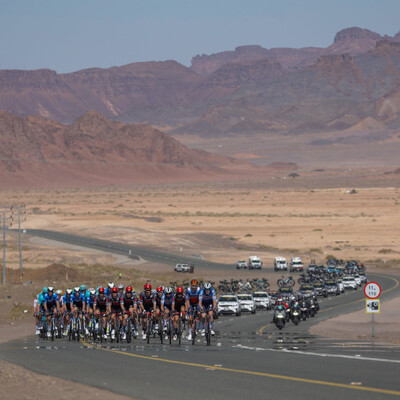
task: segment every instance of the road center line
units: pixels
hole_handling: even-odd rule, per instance
[[[235,373],[258,376],[275,379],[306,383],[334,387],[372,392],[391,395],[400,396],[400,391],[399,391],[369,387],[357,386],[332,382],[301,378],[262,372],[244,370],[222,367],[218,367],[214,365],[201,364],[179,361],[160,358],[155,358],[117,350],[107,349],[90,344],[85,341],[82,341],[85,345],[94,349],[123,355],[143,359],[179,365],[183,365],[193,367],[216,370]]]

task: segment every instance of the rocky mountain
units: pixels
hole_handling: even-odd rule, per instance
[[[273,58],[286,70],[293,70],[301,68],[316,62],[319,57],[324,55],[349,53],[351,55],[357,55],[368,51],[374,48],[377,41],[381,40],[382,36],[367,29],[354,27],[342,30],[336,34],[333,44],[326,48],[307,47],[299,49],[287,48],[277,48],[267,49],[260,46],[242,46],[238,47],[233,51],[226,51],[210,55],[198,55],[192,58],[191,69],[201,75],[208,76],[226,64],[248,62],[268,58]]]
[[[90,111],[69,125],[64,125],[39,116],[19,117],[6,112],[0,112],[0,177],[3,188],[67,186],[75,185],[126,184],[150,182],[170,182],[192,180],[224,179],[235,176],[246,176],[260,173],[258,168],[246,162],[205,152],[188,148],[170,136],[144,124],[127,124],[109,120],[97,112]]]
[[[265,49],[260,46],[241,46],[232,51],[194,57],[190,69],[174,61],[136,63],[106,69],[94,68],[61,75],[51,70],[24,71],[8,70],[0,71],[0,109],[22,116],[35,114],[64,123],[70,123],[89,110],[93,110],[115,120],[147,123],[163,128],[174,134],[197,134],[206,137],[268,132],[299,133],[309,131],[340,130],[363,126],[393,129],[399,125],[395,98],[400,89],[400,32],[393,37],[383,36],[366,29],[348,28],[337,33],[332,44],[328,48],[276,49]],[[380,124],[360,123],[366,118],[372,118]],[[79,154],[78,148],[73,149]]]

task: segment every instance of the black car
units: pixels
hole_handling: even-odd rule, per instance
[[[328,292],[326,287],[324,283],[320,282],[315,282],[314,285],[315,291],[317,296],[321,296],[326,297],[328,296]]]

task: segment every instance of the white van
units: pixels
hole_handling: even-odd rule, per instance
[[[260,269],[261,271],[262,266],[262,262],[260,258],[257,256],[250,256],[249,258],[248,267],[249,271],[251,269]]]
[[[274,258],[274,269],[275,271],[282,270],[287,271],[288,267],[286,259],[283,257],[279,257],[279,256]]]

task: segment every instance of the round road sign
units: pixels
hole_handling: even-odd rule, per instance
[[[381,294],[381,288],[379,284],[375,282],[368,282],[364,287],[364,292],[366,297],[370,299],[378,299]]]

